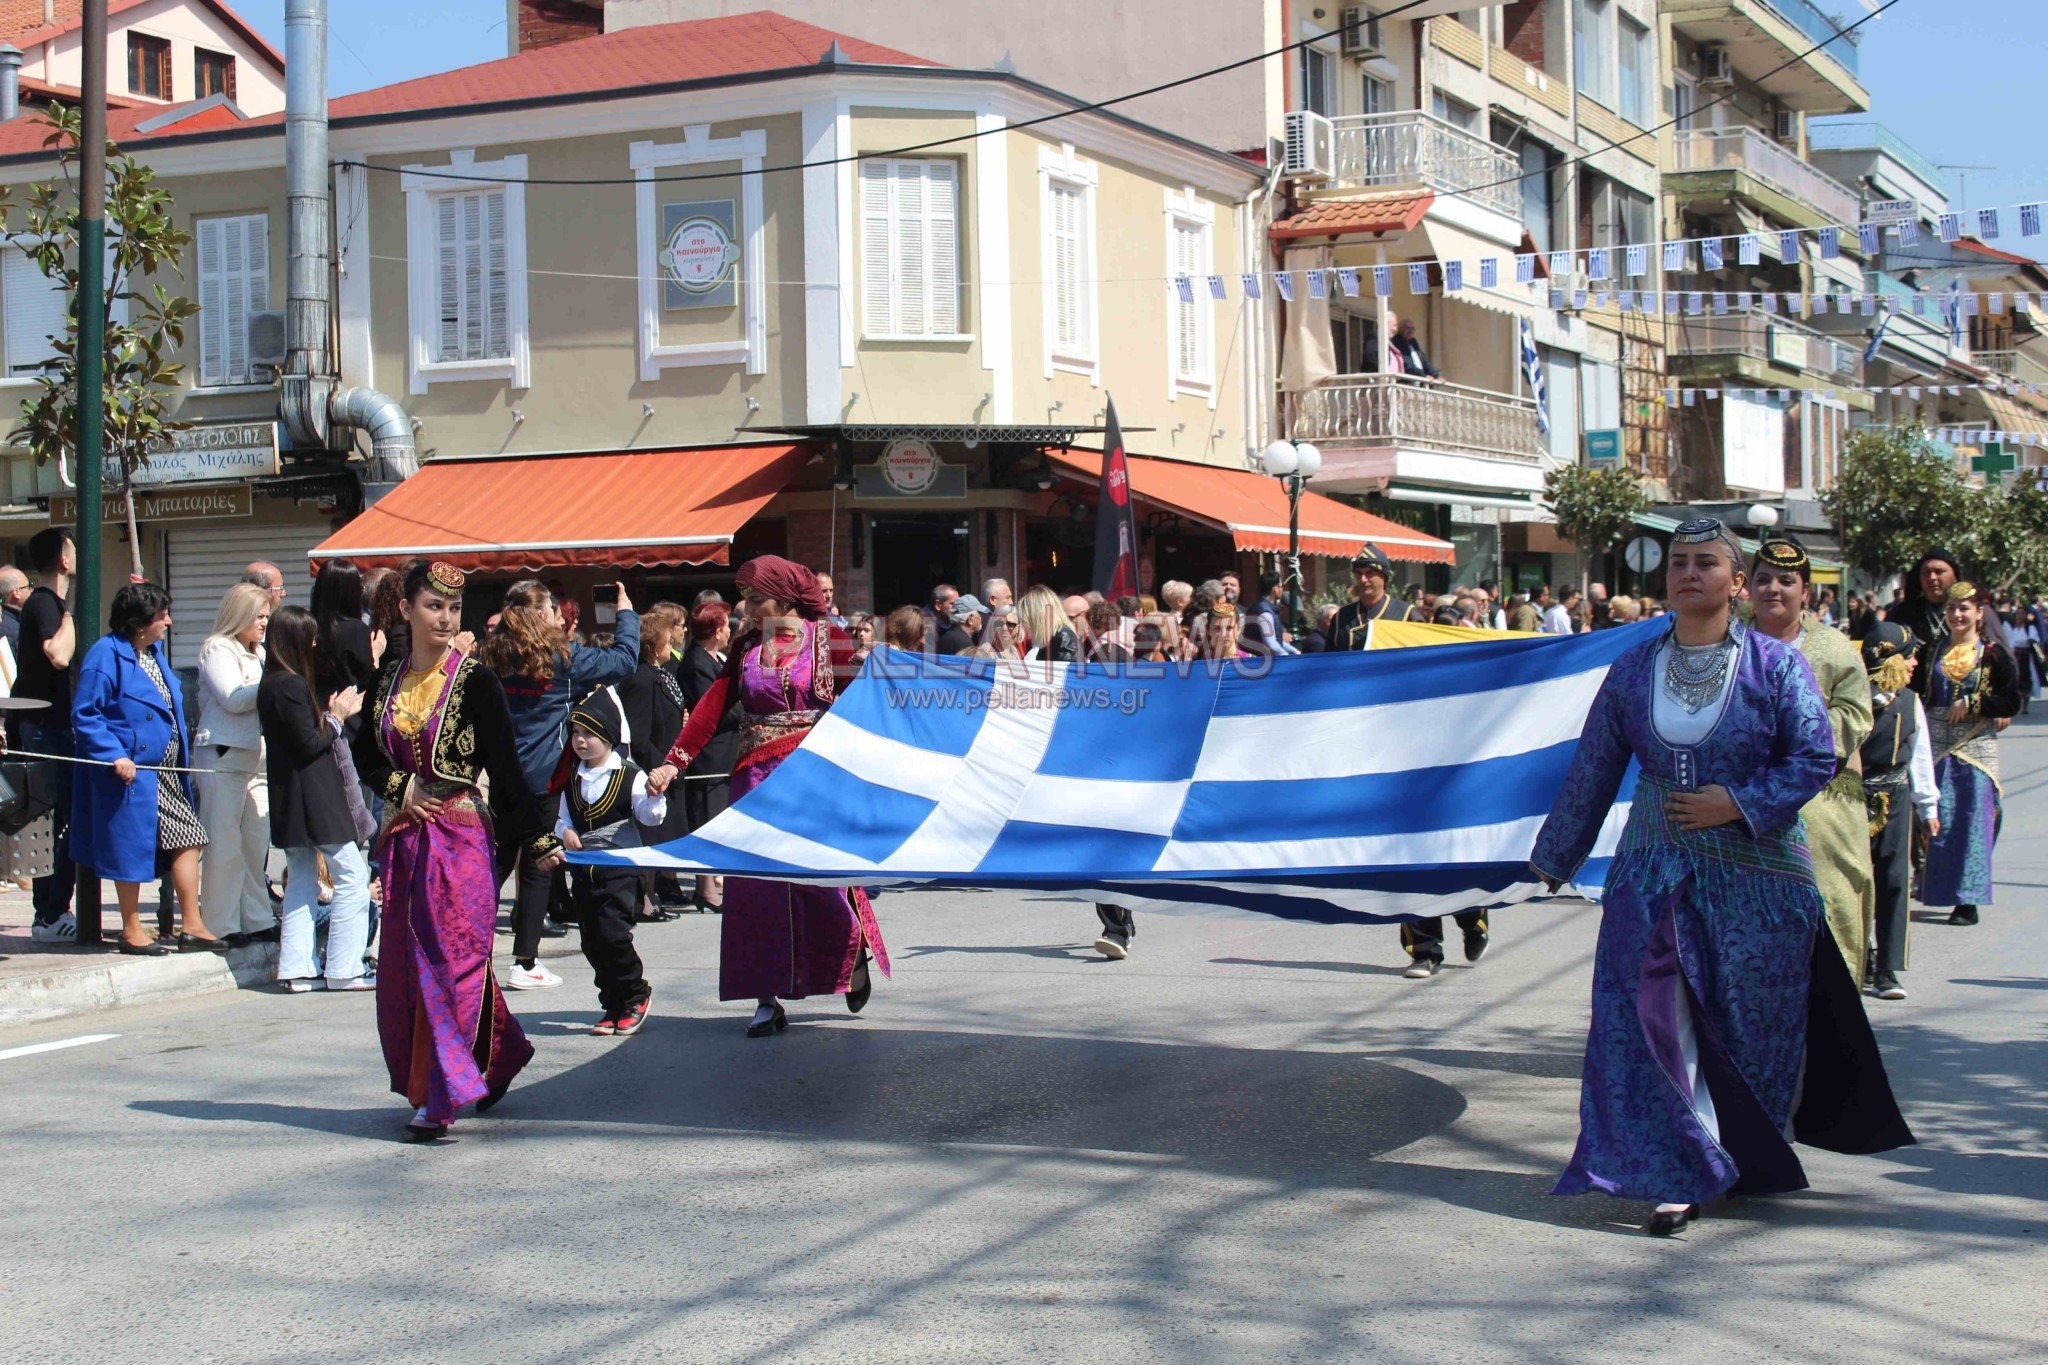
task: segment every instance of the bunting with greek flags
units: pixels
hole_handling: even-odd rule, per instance
[[[1667,625],[1648,622],[1579,636],[1484,639],[1472,644],[1174,665],[1042,663],[915,655],[880,647],[801,743],[762,783],[693,834],[652,848],[571,854],[577,863],[762,877],[825,885],[995,887],[1155,909],[1272,915],[1318,922],[1377,921],[1521,901],[1544,893],[1526,861],[1565,777],[1591,703],[1613,660]],[[1578,885],[1601,884],[1627,810],[1629,783]]]

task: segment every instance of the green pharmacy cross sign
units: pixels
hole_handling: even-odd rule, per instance
[[[1979,454],[1972,458],[1972,470],[1984,475],[1988,481],[2018,469],[2017,455],[2004,444],[1996,442],[1988,442],[1983,445]]]

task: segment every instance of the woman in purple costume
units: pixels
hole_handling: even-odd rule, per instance
[[[527,845],[542,869],[563,858],[549,825],[545,796],[529,790],[515,749],[506,698],[495,674],[452,648],[460,623],[464,574],[449,564],[416,566],[405,581],[402,611],[409,627],[410,651],[386,664],[377,680],[352,752],[363,781],[382,794],[387,814],[381,841],[384,893],[377,989],[379,1030],[392,1088],[415,1108],[402,1136],[417,1143],[442,1137],[460,1107],[474,1100],[480,1113],[497,1104],[534,1051],[506,1005],[490,965],[498,910],[493,834]],[[488,807],[478,785],[486,774],[491,788]]]
[[[757,627],[732,642],[722,675],[694,707],[665,764],[650,774],[650,789],[664,790],[715,734],[721,718],[736,699],[742,713],[742,732],[729,792],[734,803],[759,784],[794,750],[856,672],[853,640],[826,620],[826,605],[813,571],[778,556],[762,556],[743,564],[735,578]],[[859,1013],[870,995],[869,957],[886,977],[890,962],[865,892],[731,876],[726,879],[721,935],[720,999],[754,999],[758,1006],[747,1036],[762,1037],[787,1027],[782,1000],[843,993],[849,1009]]]
[[[1829,934],[1798,814],[1837,770],[1827,704],[1800,652],[1734,621],[1730,609],[1742,582],[1740,551],[1722,523],[1702,518],[1673,533],[1668,572],[1673,626],[1616,659],[1592,706],[1567,778],[1532,853],[1532,868],[1554,889],[1574,875],[1592,850],[1632,759],[1640,768],[1639,784],[1605,884],[1582,1087],[1580,1140],[1554,1193],[1589,1191],[1659,1202],[1647,1230],[1668,1236],[1697,1216],[1700,1204],[1730,1192],[1777,1194],[1807,1185],[1791,1140],[1851,1152],[1879,1152],[1913,1141],[1895,1105],[1856,988]]]

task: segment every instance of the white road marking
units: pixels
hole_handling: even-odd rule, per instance
[[[109,1033],[84,1035],[56,1041],[0,1050],[0,1061],[56,1051],[112,1040],[121,1035]]]

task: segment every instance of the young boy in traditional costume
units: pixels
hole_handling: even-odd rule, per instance
[[[649,790],[645,773],[620,753],[626,741],[623,713],[614,690],[602,687],[571,708],[568,747],[576,762],[562,793],[556,832],[567,849],[611,850],[641,846],[637,826],[660,826],[667,814],[667,795]],[[577,865],[570,869],[572,903],[579,918],[582,950],[593,971],[604,1015],[591,1031],[597,1035],[630,1036],[638,1031],[647,1017],[652,994],[633,940],[633,927],[641,896],[641,874],[630,869]]]
[[[1906,968],[1914,827],[1917,822],[1930,839],[1940,831],[1939,798],[1924,706],[1911,685],[1919,643],[1910,630],[1894,622],[1877,622],[1860,646],[1871,681],[1875,727],[1861,748],[1875,890],[1872,992],[1882,1000],[1903,1000],[1907,995],[1897,976]]]

